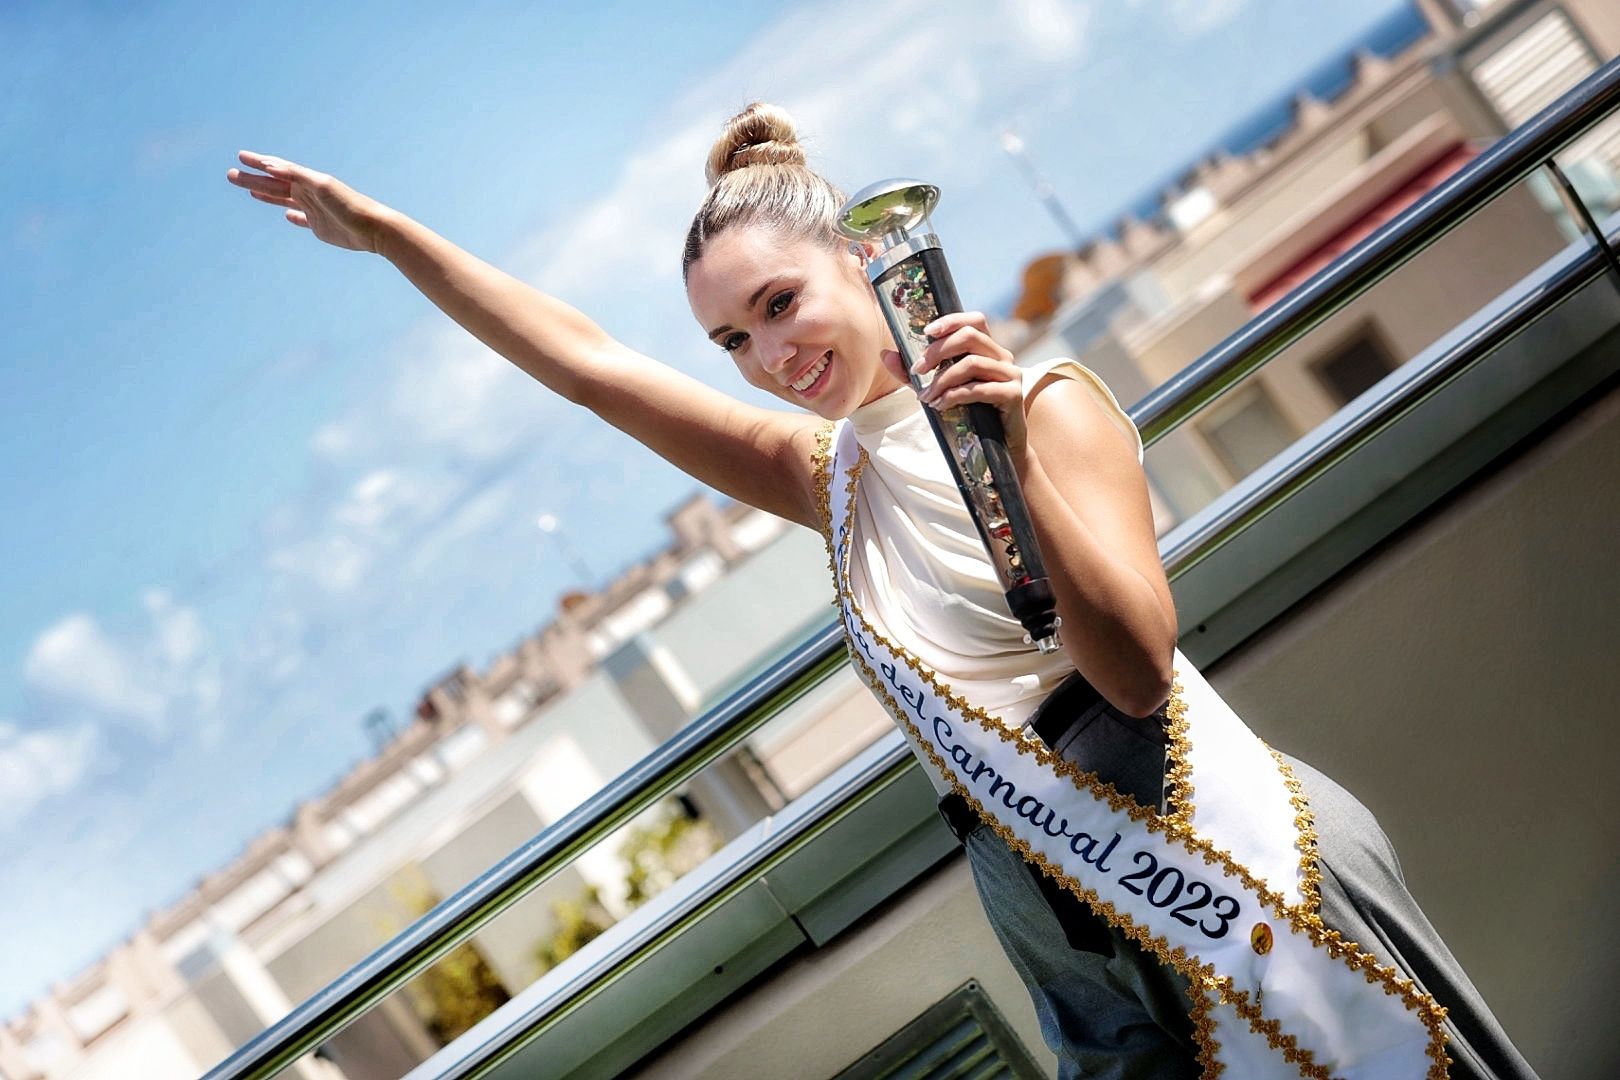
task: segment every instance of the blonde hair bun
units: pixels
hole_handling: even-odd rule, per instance
[[[726,173],[752,165],[763,164],[805,166],[807,160],[792,119],[782,107],[762,102],[753,102],[730,120],[711,149],[706,166],[706,177],[711,187]]]
[[[769,227],[786,236],[806,238],[836,251],[846,246],[835,225],[843,197],[837,188],[809,167],[794,125],[784,108],[757,101],[729,120],[711,149],[706,167],[710,188],[687,233],[682,256],[683,279],[702,254],[709,239],[739,225]]]

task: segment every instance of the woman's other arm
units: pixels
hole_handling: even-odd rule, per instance
[[[1145,474],[1132,445],[1078,380],[1053,375],[1036,388],[1026,403],[1028,447],[1019,466],[1020,479],[1062,617],[1062,639],[1086,677],[1116,706],[1131,716],[1148,716],[1168,698],[1178,627],[1174,603],[1158,548]]]
[[[927,372],[947,358],[959,358],[935,378],[923,400],[941,409],[976,401],[994,405],[1000,412],[1062,623],[1060,639],[1075,666],[1112,705],[1133,716],[1148,716],[1169,697],[1178,619],[1158,549],[1145,475],[1131,440],[1112,423],[1084,386],[1072,378],[1046,377],[1025,399],[1021,373],[1009,352],[991,339],[983,314],[968,312],[943,316],[927,328],[933,338],[918,368]]]
[[[376,253],[387,259],[433,303],[480,340],[556,393],[593,411],[687,473],[737,499],[810,527],[818,527],[809,465],[816,424],[813,418],[751,406],[624,346],[577,309],[522,282],[465,251],[423,225],[326,175],[280,159],[243,151],[242,163],[265,171],[264,177],[232,168],[227,178],[260,200],[286,208],[286,218],[334,246]]]

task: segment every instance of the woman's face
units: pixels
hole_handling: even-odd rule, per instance
[[[837,419],[902,385],[881,361],[883,351],[895,347],[856,255],[758,226],[732,228],[709,241],[703,255],[689,267],[687,289],[692,311],[712,341],[727,351],[748,382],[827,419]]]

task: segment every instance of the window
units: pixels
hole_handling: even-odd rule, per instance
[[[1292,443],[1297,434],[1277,408],[1261,382],[1252,382],[1227,394],[1225,399],[1210,408],[1210,417],[1197,422],[1199,429],[1220,459],[1234,482],[1239,481]]]
[[[1342,406],[1357,397],[1395,368],[1396,364],[1389,354],[1370,333],[1366,333],[1312,364],[1315,374],[1338,406]]]

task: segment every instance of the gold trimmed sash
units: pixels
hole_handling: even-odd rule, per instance
[[[1189,981],[1194,1025],[1206,1077],[1228,1068],[1241,1077],[1445,1078],[1445,1010],[1401,974],[1321,924],[1311,816],[1301,788],[1281,758],[1252,733],[1180,653],[1169,709],[1172,765],[1169,813],[1140,805],[1097,776],[1053,754],[1036,736],[1009,728],[962,698],[896,641],[860,606],[850,585],[849,564],[859,478],[868,460],[845,420],[835,444],[833,427],[823,429],[817,463],[817,490],[843,624],[855,668],[920,751],[1008,845]],[[831,499],[834,478],[842,480],[844,500]]]

